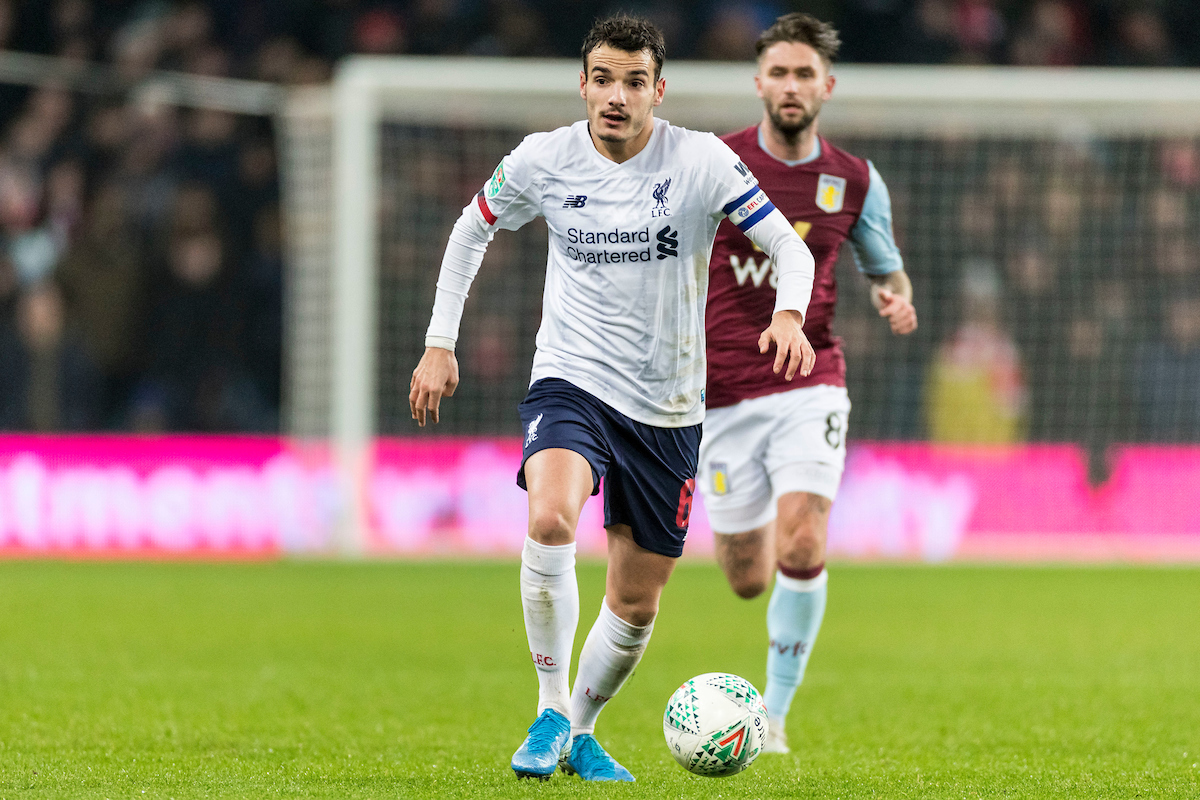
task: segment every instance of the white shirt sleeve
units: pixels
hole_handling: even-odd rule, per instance
[[[464,307],[470,287],[481,265],[488,245],[498,229],[516,230],[540,214],[540,191],[533,168],[528,157],[534,148],[528,136],[525,141],[504,158],[475,199],[464,208],[450,235],[441,266],[430,324],[425,339],[425,346],[454,350]]]
[[[760,188],[755,177],[728,146],[714,137],[717,147],[713,147],[709,170],[718,191],[714,198],[714,206],[770,257],[776,267],[778,278],[774,311],[795,310],[805,316],[812,291],[815,272],[815,261],[806,244]]]
[[[767,200],[767,210],[756,222],[744,230],[749,239],[767,254],[776,266],[778,278],[774,311],[796,310],[806,317],[814,283],[815,261],[808,247],[789,223],[784,215]]]

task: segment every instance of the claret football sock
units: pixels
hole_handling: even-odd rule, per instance
[[[608,607],[606,601],[602,600],[600,613],[589,633],[579,657],[579,665],[571,697],[571,737],[593,733],[598,715],[608,701],[615,696],[635,668],[644,653],[653,629],[653,622],[645,626],[634,626],[617,617]]]
[[[549,707],[570,718],[569,672],[572,649],[579,616],[578,590],[575,572],[576,544],[554,546],[541,544],[527,537],[522,554],[520,581],[525,625],[531,658],[536,668],[539,682],[538,715]]]
[[[804,673],[822,622],[826,604],[827,573],[822,566],[808,574],[796,573],[791,577],[785,574],[781,564],[767,611],[767,627],[770,640],[767,661],[767,684],[763,695],[771,727],[782,725],[787,715],[795,693],[803,679]]]

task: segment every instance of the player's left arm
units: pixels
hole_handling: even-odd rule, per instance
[[[725,216],[773,261],[776,275],[775,308],[769,326],[758,339],[758,352],[766,354],[775,343],[775,375],[786,367],[785,378],[790,381],[798,372],[803,375],[811,373],[817,358],[804,332],[804,314],[808,312],[816,266],[808,247],[758,185],[758,181],[730,146],[709,133],[702,166],[707,169],[710,208],[715,216]]]
[[[918,323],[916,311],[912,301],[912,289],[911,282],[905,271],[901,269],[884,275],[869,275],[871,284],[870,295],[872,303],[882,317],[888,320],[893,334],[906,335],[916,330]]]
[[[761,219],[744,230],[748,238],[768,255],[776,267],[777,274],[776,301],[770,326],[760,334],[759,347],[761,353],[766,354],[773,342],[777,348],[773,369],[777,375],[787,362],[786,379],[790,381],[798,371],[803,376],[809,376],[815,364],[815,353],[802,329],[814,281],[815,261],[807,246],[781,212],[766,200],[769,210]],[[759,193],[765,201],[765,195],[759,189]]]
[[[870,298],[879,315],[888,320],[893,333],[904,336],[917,329],[917,315],[912,300],[912,286],[894,238],[890,197],[886,186],[873,164],[868,161],[870,181],[860,218],[850,232],[850,240],[859,269],[868,276],[871,283]]]
[[[773,368],[777,375],[786,367],[785,378],[790,382],[798,371],[803,376],[809,375],[815,364],[815,354],[802,329],[814,282],[815,262],[806,244],[760,188],[755,177],[731,148],[710,133],[703,163],[709,173],[710,207],[714,215],[724,215],[773,260],[777,276],[776,301],[770,326],[759,336],[759,350],[765,355],[773,342],[777,348]]]

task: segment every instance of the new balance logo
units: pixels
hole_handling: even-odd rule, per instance
[[[587,195],[568,195],[562,207],[565,208],[582,208],[585,206],[587,199]]]
[[[658,260],[662,260],[668,257],[678,257],[678,232],[673,231],[673,229],[668,225],[656,234],[657,242]]]

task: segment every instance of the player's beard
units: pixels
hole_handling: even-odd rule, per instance
[[[771,110],[769,114],[773,126],[788,142],[794,144],[805,130],[813,124],[820,110],[820,104],[816,103],[813,108],[796,121],[789,121],[785,120],[777,107]]]

